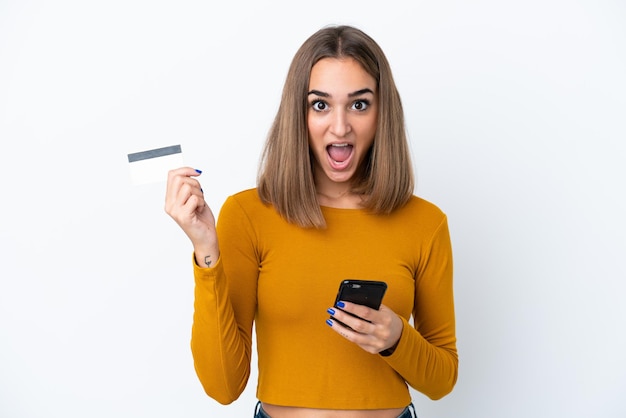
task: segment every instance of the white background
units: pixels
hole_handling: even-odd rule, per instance
[[[255,374],[242,398],[225,408],[206,396],[195,376],[189,348],[192,305],[191,249],[186,237],[163,211],[164,183],[132,186],[126,154],[181,143],[186,163],[203,170],[202,185],[215,212],[229,194],[254,185],[261,146],[274,115],[289,62],[304,38],[328,23],[352,23],[372,35],[388,54],[404,102],[418,180],[416,193],[438,204],[449,216],[454,249],[460,376],[454,392],[436,403],[414,392],[419,417],[626,417],[626,342],[625,271],[626,5],[620,0],[434,1],[227,1],[159,1],[1,0],[0,9],[0,417],[218,417],[251,416],[255,401]]]

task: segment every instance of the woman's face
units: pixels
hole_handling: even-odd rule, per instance
[[[307,122],[309,134],[309,143],[314,159],[314,171],[317,188],[330,183],[349,183],[372,145],[377,127],[378,103],[376,80],[366,72],[357,61],[351,58],[342,59],[324,58],[316,63],[312,68],[309,82]]]

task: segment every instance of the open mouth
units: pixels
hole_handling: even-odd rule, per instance
[[[340,167],[345,165],[348,163],[353,152],[353,146],[349,144],[345,143],[339,143],[335,144],[330,144],[326,149],[329,157],[334,166]]]

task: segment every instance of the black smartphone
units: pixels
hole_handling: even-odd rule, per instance
[[[335,301],[334,306],[337,307],[337,302],[341,301],[345,301],[367,306],[378,311],[382,302],[385,293],[387,289],[387,284],[381,281],[361,280],[349,279],[341,282],[339,288]],[[336,319],[332,318],[336,321],[345,326],[347,326]],[[349,315],[356,316],[347,312]]]

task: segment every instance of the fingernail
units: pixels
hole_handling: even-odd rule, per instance
[[[197,169],[194,170],[199,174],[203,173],[202,172],[201,170]]]
[[[328,319],[326,321],[327,325],[331,326],[332,328],[333,324],[332,320]]]
[[[343,308],[345,307],[345,303],[341,301],[340,301],[336,303],[336,306],[339,308]]]
[[[330,308],[326,310],[328,311],[327,312],[332,315],[333,315],[335,314],[335,310],[331,308]]]

